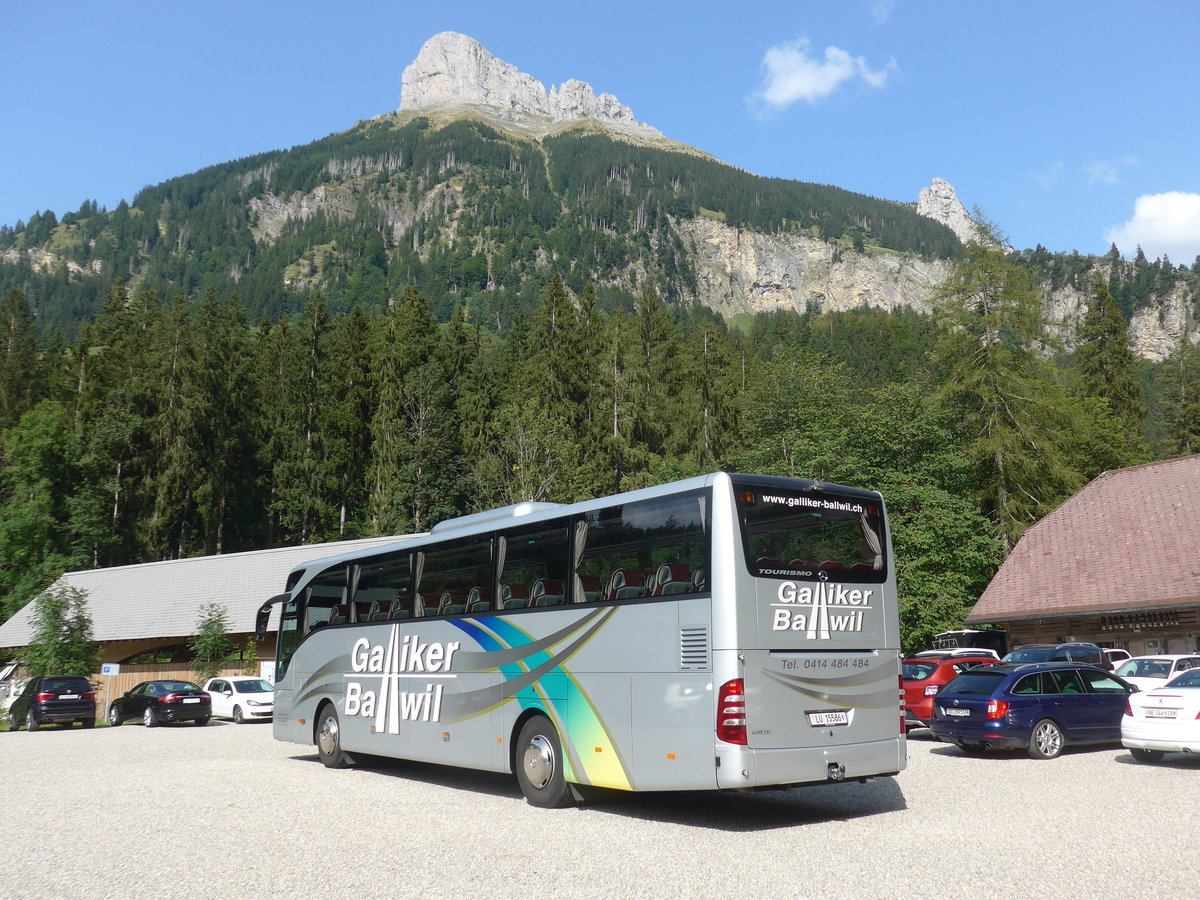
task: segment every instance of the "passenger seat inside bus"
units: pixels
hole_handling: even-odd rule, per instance
[[[646,596],[646,590],[643,586],[644,576],[640,570],[634,569],[618,568],[612,573],[606,593],[606,597],[609,601],[627,599],[632,599]]]
[[[473,587],[469,593],[466,608],[466,612],[473,613],[492,610],[491,594],[490,590]]]
[[[694,590],[690,577],[690,569],[686,566],[675,564],[664,564],[659,567],[655,581],[654,594],[658,596],[684,593],[688,593]]]
[[[332,614],[330,620],[330,624],[334,625],[345,624],[347,620],[346,615],[346,610],[345,606],[339,605],[333,608]]]
[[[543,607],[563,604],[564,584],[560,581],[549,579],[539,579],[533,586],[530,605],[536,607]]]
[[[523,585],[513,585],[505,584],[501,586],[501,604],[502,608],[507,609],[524,608],[529,606],[529,593],[527,587]]]
[[[442,594],[439,603],[437,615],[447,615],[460,614],[464,612],[466,608],[466,600],[460,592],[446,590]]]
[[[392,602],[389,617],[391,619],[409,619],[412,615],[412,604],[411,599],[406,593],[399,593]]]

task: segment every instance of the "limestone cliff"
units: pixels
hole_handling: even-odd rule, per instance
[[[741,313],[754,313],[783,309],[803,311],[809,308],[843,311],[865,306],[892,311],[905,307],[929,312],[929,299],[948,271],[946,263],[892,252],[862,254],[841,250],[826,242],[801,232],[769,234],[746,231],[707,218],[680,220],[676,226],[692,247],[698,286],[697,301],[728,317]]]
[[[402,75],[401,113],[440,108],[464,107],[487,113],[510,121],[527,122],[531,120],[554,124],[588,117],[619,129],[659,135],[657,130],[638,122],[630,109],[610,94],[597,95],[587,83],[573,79],[549,91],[537,79],[498,59],[471,37],[453,32],[443,32],[429,39]]]
[[[941,178],[934,178],[929,186],[920,191],[917,206],[918,213],[946,225],[959,239],[964,245],[977,237],[977,225],[960,202],[952,185]]]

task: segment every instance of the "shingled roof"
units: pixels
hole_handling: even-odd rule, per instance
[[[1007,622],[1017,620],[1200,606],[1200,454],[1103,473],[1029,530],[1016,545],[965,621],[972,624]]]

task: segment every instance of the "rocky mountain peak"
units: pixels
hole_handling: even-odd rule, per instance
[[[423,45],[416,58],[403,72],[400,113],[436,108],[457,107],[473,109],[514,122],[555,124],[585,118],[594,119],[617,128],[659,135],[657,130],[638,122],[630,109],[610,94],[596,94],[587,82],[572,79],[548,92],[540,81],[492,55],[478,42],[468,36],[452,32],[444,32],[433,36]]]
[[[918,213],[945,225],[955,234],[964,245],[978,238],[976,224],[959,200],[952,185],[941,178],[934,178],[929,186],[920,191],[917,207]]]

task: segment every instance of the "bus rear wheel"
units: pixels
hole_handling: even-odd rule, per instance
[[[353,764],[353,759],[342,749],[340,741],[340,724],[336,710],[332,703],[326,703],[318,715],[315,737],[319,758],[327,768],[344,768]]]
[[[561,742],[556,730],[547,718],[539,715],[531,718],[523,725],[518,738],[514,763],[518,781],[523,794],[531,805],[543,808],[560,808],[572,804],[572,794],[563,774]]]

